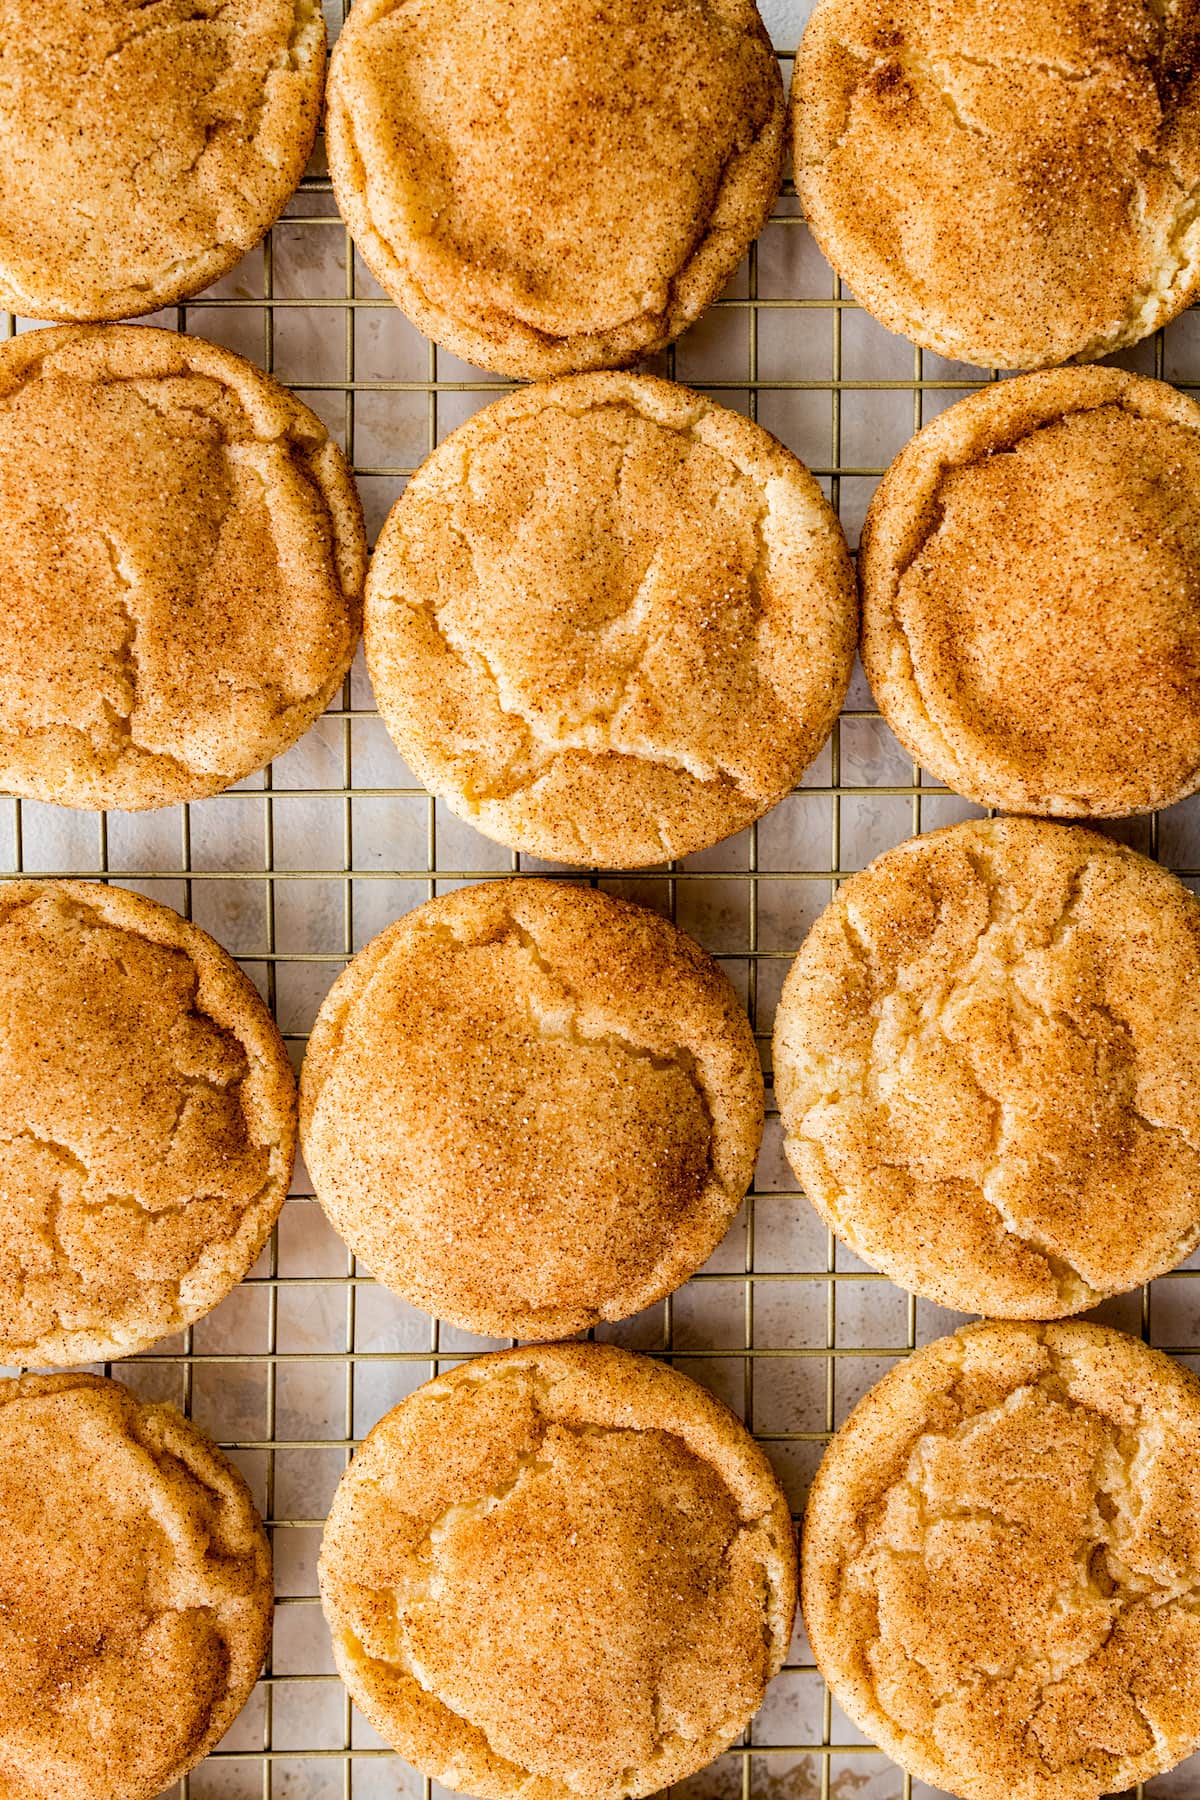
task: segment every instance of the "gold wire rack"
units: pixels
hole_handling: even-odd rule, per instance
[[[207,1321],[116,1370],[143,1395],[174,1400],[226,1446],[250,1479],[274,1543],[279,1599],[273,1656],[248,1708],[221,1746],[171,1793],[171,1800],[445,1800],[446,1791],[395,1758],[354,1711],[333,1670],[316,1596],[315,1559],[325,1508],[351,1450],[383,1411],[440,1368],[490,1346],[408,1309],[359,1270],[325,1224],[301,1169],[271,1244],[246,1282]],[[399,912],[461,883],[546,867],[484,843],[424,792],[389,749],[360,662],[313,733],[269,770],[214,800],[133,819],[0,799],[0,879],[45,873],[114,880],[165,900],[212,931],[260,984],[297,1062],[322,995],[350,955]],[[675,1362],[735,1407],[768,1450],[798,1514],[828,1434],[892,1362],[960,1321],[868,1271],[821,1227],[791,1180],[768,1090],[769,1122],[755,1186],[727,1240],[702,1273],[654,1312],[604,1334]],[[324,417],[353,460],[373,533],[414,467],[465,416],[508,388],[419,339],[356,261],[318,156],[282,221],[230,279],[155,321],[222,341],[271,369]],[[740,275],[702,323],[654,366],[761,420],[804,459],[823,482],[854,543],[867,499],[888,461],[924,420],[988,378],[890,338],[854,304],[815,251],[789,185]],[[716,850],[643,874],[558,871],[660,907],[709,947],[743,992],[768,1067],[772,1012],[790,957],[838,882],[892,843],[975,810],[924,779],[889,736],[857,675],[846,711],[800,788],[762,823]],[[928,1800],[933,1796],[863,1740],[826,1692],[799,1629],[787,1665],[746,1737],[711,1769],[671,1790],[681,1800]],[[1200,1358],[1200,1267],[1188,1267],[1105,1309],[1105,1317],[1180,1355]],[[1130,823],[1120,834],[1194,882],[1200,877],[1200,805]],[[1200,337],[1188,316],[1123,361],[1184,386],[1200,374]],[[1135,1791],[1155,1800],[1200,1795],[1200,1760]],[[325,0],[332,37],[350,0]],[[806,7],[798,0],[786,36],[794,43]]]

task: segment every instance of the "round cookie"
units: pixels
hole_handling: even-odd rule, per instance
[[[619,1800],[653,1793],[700,1770],[740,1735],[786,1656],[795,1605],[795,1550],[788,1506],[766,1458],[736,1419],[706,1391],[672,1369],[607,1345],[581,1344],[518,1350],[465,1363],[419,1389],[377,1424],[341,1480],[320,1551],[320,1586],[337,1666],[357,1706],[400,1754],[446,1785],[492,1800]]]
[[[108,320],[148,313],[193,295],[228,272],[273,224],[300,181],[314,141],[323,91],[326,37],[319,0],[54,0],[0,0],[0,39],[4,45],[4,79],[0,87],[0,307],[38,320]]]
[[[469,886],[421,906],[379,935],[337,979],[313,1028],[301,1079],[301,1141],[314,1188],[334,1227],[381,1281],[411,1302],[474,1333],[537,1339],[565,1336],[642,1311],[687,1280],[719,1244],[750,1183],[762,1128],[763,1084],[753,1034],[730,982],[700,947],[657,914],[582,887],[520,879]]]
[[[722,290],[769,216],[781,180],[785,106],[778,64],[753,0],[436,0],[418,8],[393,0],[356,0],[332,56],[325,134],[336,200],[363,258],[389,295],[429,337],[467,362],[514,377],[533,378],[629,363],[657,352],[694,322]]]
[[[637,375],[598,373],[522,390],[477,414],[436,450],[409,484],[380,535],[367,586],[365,647],[380,710],[404,757],[428,787],[490,838],[549,860],[628,868],[685,855],[743,829],[787,794],[826,739],[843,700],[853,661],[857,608],[853,573],[838,520],[805,467],[757,425],[674,383]]]
[[[214,1307],[244,1277],[267,1240],[288,1189],[295,1151],[295,1086],[286,1051],[268,1011],[247,978],[211,938],[164,906],[119,888],[69,881],[19,881],[0,884],[0,1363],[22,1366],[73,1365],[125,1356],[183,1328]]]
[[[169,1406],[144,1404],[117,1382],[74,1373],[0,1381],[0,1780],[6,1800],[152,1800],[204,1757],[234,1722],[255,1684],[270,1641],[273,1602],[270,1545],[243,1478],[209,1438]]]
[[[945,357],[982,366],[1032,368],[1095,358],[1142,339],[1185,309],[1200,281],[1200,224],[1192,192],[1200,180],[1200,13],[1192,0],[904,0],[817,0],[795,62],[789,122],[798,194],[817,242],[860,301],[886,327]]]
[[[1045,1327],[985,1322],[917,1350],[869,1392],[831,1442],[809,1497],[802,1546],[804,1619],[817,1663],[845,1712],[883,1750],[921,1781],[969,1800],[1089,1800],[1127,1789],[1174,1766],[1200,1745],[1200,1383],[1168,1357],[1119,1332],[1081,1323]]]
[[[19,335],[0,346],[0,587],[0,787],[17,794],[78,807],[149,808],[212,795],[263,766],[304,732],[335,694],[356,648],[366,553],[359,502],[345,459],[317,417],[253,364],[202,340],[143,327],[63,327]]]
[[[1200,406],[1163,383],[1100,368],[1055,371],[1006,381],[958,403],[923,429],[894,462],[871,504],[860,554],[864,668],[884,718],[917,761],[941,780],[984,806],[1064,816],[1117,816],[1169,805],[1200,786]]]
[[[808,937],[785,982],[775,1029],[775,1082],[789,1158],[812,1204],[858,1255],[908,1288],[958,1310],[1014,1318],[1049,1318],[1074,1313],[1168,1271],[1200,1243],[1200,905],[1178,880],[1153,862],[1090,831],[1013,818],[969,823],[910,840],[846,882]]]

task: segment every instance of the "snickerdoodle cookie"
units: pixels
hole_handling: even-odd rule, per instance
[[[1200,279],[1200,10],[1192,0],[891,0],[817,0],[797,56],[791,96],[791,132],[797,187],[817,241],[863,305],[890,329],[950,358],[986,366],[1028,368],[1099,356],[1143,338],[1187,307]]]
[[[321,1552],[321,1591],[338,1667],[361,1711],[401,1754],[447,1786],[494,1800],[615,1800],[650,1794],[705,1767],[742,1732],[787,1653],[795,1601],[795,1551],[789,1510],[769,1463],[738,1421],[707,1392],[669,1367],[611,1347],[583,1343],[519,1350],[466,1363],[418,1390],[376,1425],[343,1478],[331,1510]]]
[[[1004,382],[958,403],[923,429],[894,462],[875,496],[863,533],[863,663],[881,712],[904,745],[936,777],[984,806],[1063,816],[1116,816],[1168,805],[1200,786],[1200,405],[1162,383],[1100,368],[1052,371]]]
[[[257,1678],[269,1642],[273,1604],[270,1547],[241,1474],[205,1435],[169,1406],[143,1404],[117,1382],[76,1373],[0,1381],[0,1792],[14,1800],[151,1800],[205,1756],[235,1721]]]
[[[366,647],[379,707],[402,753],[423,781],[490,838],[550,860],[627,867],[657,863],[713,844],[759,818],[789,790],[825,740],[845,694],[853,658],[858,606],[842,528],[804,466],[757,425],[674,383],[629,374],[596,374],[523,390],[476,415],[429,457],[396,505],[380,536],[367,587]]]
[[[986,1323],[917,1350],[861,1401],[826,1452],[808,1503],[803,1540],[803,1607],[816,1661],[845,1712],[881,1748],[921,1781],[969,1800],[1097,1800],[1171,1768],[1200,1744],[1200,1382],[1166,1356],[1119,1332],[1079,1323],[1045,1327]]]
[[[1015,819],[972,822],[911,840],[847,881],[808,937],[786,981],[775,1026],[775,1080],[790,1159],[813,1205],[856,1253],[904,1285],[956,1309],[1022,1319],[1073,1313],[1167,1271],[1200,1242],[1200,905],[1176,878],[1143,856],[1079,828]]]
[[[151,312],[194,294],[224,274],[264,235],[298,185],[314,141],[324,81],[326,37],[319,0],[53,0],[0,0],[0,306],[36,319],[109,320]]]
[[[327,145],[337,201],[365,261],[396,303],[434,340],[471,363],[517,377],[538,377],[634,362],[677,338],[719,294],[768,216],[781,180],[785,107],[777,62],[753,0],[425,0],[356,0],[334,51],[328,94]]]
[[[286,1051],[267,1009],[245,976],[213,940],[166,907],[121,889],[70,881],[20,881],[0,884],[0,1362],[25,1366],[77,1364],[125,1355],[189,1324],[217,1304],[246,1273],[266,1241],[287,1191],[295,1148],[295,1087]]]
[[[570,1334],[647,1308],[687,1279],[718,1245],[749,1186],[762,1127],[763,1081],[751,1029],[730,982],[701,948],[658,914],[583,887],[524,880],[471,886],[430,902],[393,924],[362,951],[335,983],[314,1026],[301,1079],[301,1140],[316,1192],[337,1230],[377,1277],[415,1304],[476,1332],[541,1339]]]
[[[345,459],[318,418],[254,365],[203,340],[145,327],[63,327],[21,334],[0,347],[0,789],[77,807],[149,808],[214,794],[266,763],[305,732],[335,692],[355,650],[366,555],[359,503]]]

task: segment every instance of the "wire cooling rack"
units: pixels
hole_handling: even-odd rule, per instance
[[[353,1710],[333,1670],[315,1591],[319,1529],[353,1445],[392,1404],[450,1363],[493,1346],[411,1310],[358,1270],[326,1223],[301,1169],[270,1246],[243,1285],[205,1321],[116,1370],[144,1396],[174,1400],[227,1448],[249,1478],[273,1538],[279,1600],[272,1661],[238,1724],[170,1800],[445,1800],[445,1792],[396,1758]],[[297,1064],[318,1005],[346,959],[403,910],[465,882],[546,867],[493,847],[431,800],[398,759],[379,721],[360,659],[336,703],[301,743],[263,774],[208,802],[147,815],[95,815],[0,798],[0,875],[57,873],[112,880],[164,900],[207,928],[240,959],[271,1005]],[[960,1321],[873,1274],[834,1241],[795,1189],[772,1108],[753,1194],[704,1271],[660,1307],[602,1335],[668,1358],[730,1403],[764,1444],[798,1513],[827,1436],[894,1361]],[[202,297],[153,321],[213,338],[271,368],[324,418],[353,459],[373,537],[409,473],[452,428],[507,387],[428,344],[387,301],[353,254],[318,157],[282,221],[235,273]],[[657,368],[760,420],[811,466],[839,511],[853,545],[877,477],[917,427],[986,378],[886,334],[840,288],[807,234],[790,187],[730,291]],[[666,911],[717,955],[746,1000],[768,1068],[773,1010],[790,958],[839,879],[910,834],[969,816],[976,810],[923,779],[880,721],[859,673],[840,723],[798,790],[756,827],[708,852],[633,878],[598,873],[583,878]],[[786,1666],[741,1745],[673,1792],[681,1800],[932,1800],[860,1736],[827,1694],[799,1630]],[[1200,1265],[1102,1309],[1109,1321],[1200,1362]],[[1200,804],[1124,825],[1119,834],[1193,881],[1200,877]],[[1186,386],[1200,383],[1200,329],[1193,313],[1121,361]],[[787,76],[809,0],[775,0],[766,9]],[[1144,1786],[1148,1800],[1196,1800],[1200,1759]],[[325,0],[331,37],[341,24],[344,0]]]

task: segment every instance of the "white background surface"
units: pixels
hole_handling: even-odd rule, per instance
[[[142,1393],[183,1403],[245,1469],[272,1529],[280,1600],[271,1670],[222,1747],[178,1791],[199,1800],[322,1800],[441,1795],[383,1747],[343,1696],[314,1596],[320,1523],[353,1441],[448,1356],[489,1346],[429,1320],[352,1269],[299,1172],[274,1243],[249,1280],[191,1334],[115,1371]],[[146,817],[82,814],[0,799],[0,866],[32,872],[104,872],[187,911],[238,956],[272,1003],[297,1063],[315,1010],[346,958],[399,913],[475,874],[509,872],[516,862],[427,799],[396,756],[374,711],[360,661],[343,697],[296,749],[233,794]],[[796,1190],[771,1116],[753,1197],[711,1264],[669,1304],[606,1334],[640,1349],[675,1352],[679,1366],[723,1396],[760,1434],[798,1512],[827,1432],[899,1355],[959,1322],[871,1274],[834,1243]],[[271,367],[324,416],[356,461],[372,536],[411,469],[443,435],[497,392],[495,381],[430,348],[353,262],[319,161],[269,242],[207,296],[156,321],[212,337]],[[853,542],[878,475],[919,423],[981,379],[890,336],[854,307],[836,308],[834,280],[786,197],[726,299],[658,366],[757,417],[821,474]],[[749,1003],[766,1059],[775,1000],[790,957],[831,891],[832,872],[854,870],[913,831],[967,816],[966,803],[926,786],[877,718],[860,674],[839,729],[795,793],[753,831],[667,871],[601,884],[667,910],[719,957]],[[692,1800],[927,1800],[830,1705],[801,1634],[744,1745],[674,1793]],[[1184,1274],[1104,1310],[1104,1316],[1176,1349],[1200,1342],[1200,1287]],[[1191,802],[1120,833],[1184,872],[1200,867],[1200,805]],[[1184,383],[1200,375],[1197,317],[1190,315],[1132,357],[1133,365]],[[808,0],[767,0],[764,11],[778,49],[792,52]],[[1200,1760],[1146,1787],[1155,1800],[1200,1794]],[[341,18],[341,0],[325,0],[332,31]],[[964,383],[918,390],[913,381]],[[829,387],[840,356],[841,390]]]

